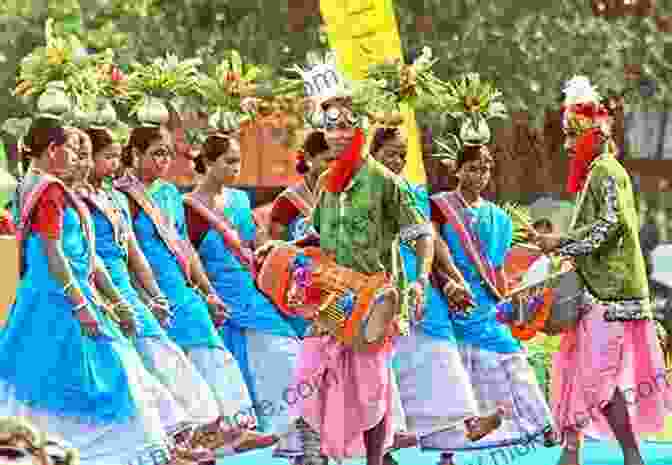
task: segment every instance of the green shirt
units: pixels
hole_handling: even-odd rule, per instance
[[[362,273],[371,274],[382,272],[392,273],[392,254],[398,252],[392,248],[399,234],[402,240],[411,240],[431,232],[431,226],[421,212],[416,208],[413,195],[400,177],[395,175],[370,156],[366,156],[363,164],[342,193],[331,193],[323,189],[318,198],[317,205],[313,212],[313,224],[320,236],[320,247],[326,252],[334,256],[338,264]]]
[[[587,290],[599,301],[609,306],[604,316],[608,320],[634,320],[651,318],[647,273],[639,239],[639,220],[630,179],[624,167],[611,154],[603,154],[593,162],[586,185],[578,199],[572,227],[570,231],[568,243],[561,247],[560,252],[575,257],[578,272],[584,280]]]

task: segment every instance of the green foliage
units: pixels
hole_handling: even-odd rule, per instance
[[[556,106],[561,83],[574,74],[589,73],[602,90],[621,91],[630,85],[624,77],[624,65],[640,65],[645,74],[656,80],[658,90],[652,102],[663,105],[672,101],[670,44],[672,35],[658,31],[653,18],[626,17],[608,20],[594,17],[587,0],[561,0],[549,2],[534,0],[456,0],[448,2],[437,0],[394,0],[403,43],[406,49],[430,46],[438,60],[433,70],[444,81],[469,72],[479,72],[484,80],[491,81],[503,92],[503,100],[512,113],[523,109],[540,121],[546,108]],[[44,40],[43,24],[52,15],[63,32],[79,30],[78,37],[86,46],[100,50],[112,47],[117,61],[126,72],[133,61],[146,62],[170,52],[182,57],[199,57],[207,68],[221,63],[226,51],[234,49],[251,60],[281,70],[303,60],[309,50],[323,49],[318,14],[307,17],[303,31],[293,33],[287,25],[294,23],[287,1],[249,0],[15,0],[0,3],[0,84],[0,120],[25,115],[28,109],[12,96],[20,60]],[[449,117],[427,113],[418,119],[447,129],[452,124]],[[418,32],[416,22],[419,16],[431,17],[433,26],[430,32]],[[659,12],[670,11],[672,0],[657,1]],[[634,92],[635,104],[642,102]]]

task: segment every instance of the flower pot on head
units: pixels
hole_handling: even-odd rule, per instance
[[[46,89],[39,98],[37,102],[37,108],[41,116],[48,117],[59,118],[71,111],[73,105],[69,96],[67,95],[65,82],[61,81],[52,81],[47,84]]]
[[[213,113],[209,119],[210,126],[224,132],[232,132],[238,129],[240,124],[240,120],[236,114],[232,112],[226,112],[218,109],[215,113]]]
[[[479,117],[466,119],[461,126],[459,136],[464,145],[483,145],[489,143],[491,136],[491,132],[485,119]]]
[[[105,99],[100,99],[98,102],[96,111],[91,116],[89,125],[92,127],[106,128],[112,126],[117,120],[117,113],[109,100]]]
[[[146,97],[137,112],[137,117],[140,123],[144,126],[151,126],[156,127],[167,124],[171,116],[170,115],[168,108],[161,99],[154,97]]]

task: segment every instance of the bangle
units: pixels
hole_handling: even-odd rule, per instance
[[[63,292],[67,295],[68,291],[75,286],[74,280],[70,280],[63,288]]]
[[[82,310],[87,307],[87,303],[84,301],[76,305],[73,309],[73,314],[77,314],[78,313]]]

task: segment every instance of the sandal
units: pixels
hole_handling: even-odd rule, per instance
[[[502,413],[499,409],[497,412],[489,416],[472,418],[472,419],[465,420],[466,432],[466,436],[470,441],[475,442],[483,438],[500,427],[502,423]]]
[[[240,454],[257,449],[270,447],[276,444],[280,440],[279,436],[262,434],[254,431],[243,430],[239,436],[230,444],[236,454]]]

